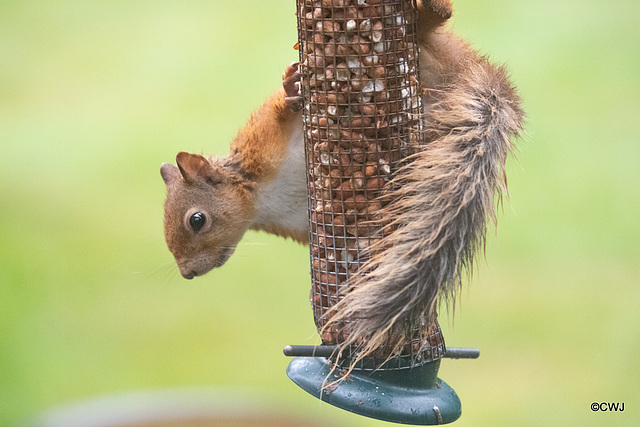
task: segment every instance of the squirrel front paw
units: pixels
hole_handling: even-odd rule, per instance
[[[299,67],[299,62],[293,62],[287,66],[283,75],[283,87],[286,93],[285,102],[286,106],[291,110],[295,112],[300,111],[303,106],[303,101],[300,89],[300,82],[301,76],[298,71]]]

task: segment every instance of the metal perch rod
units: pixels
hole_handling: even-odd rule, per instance
[[[283,348],[284,355],[292,357],[323,357],[328,358],[332,356],[336,350],[337,346],[322,345],[318,346],[296,345],[289,345]],[[479,357],[480,353],[479,349],[469,348],[447,348],[443,356],[444,358],[457,359],[476,359]]]

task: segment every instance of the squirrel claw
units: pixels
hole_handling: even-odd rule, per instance
[[[288,97],[295,96],[300,96],[300,83],[301,75],[298,71],[299,66],[299,62],[293,62],[286,68],[282,78],[283,82],[283,86]]]
[[[300,89],[300,80],[301,76],[298,70],[299,66],[299,62],[294,62],[288,65],[283,74],[283,87],[286,93],[285,102],[286,106],[293,111],[296,112],[302,110],[303,102]]]
[[[303,105],[303,100],[302,96],[294,96],[290,97],[285,97],[285,104],[291,111],[296,112],[300,111],[302,109]]]

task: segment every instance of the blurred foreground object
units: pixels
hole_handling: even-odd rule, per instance
[[[197,427],[241,427],[318,426],[323,424],[305,418],[288,415],[281,411],[274,410],[273,405],[256,391],[240,389],[188,388],[151,391],[143,391],[105,397],[59,407],[46,412],[27,426],[34,427],[166,427],[172,426]]]

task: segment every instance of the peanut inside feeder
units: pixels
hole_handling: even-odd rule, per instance
[[[377,242],[393,231],[392,218],[383,217],[382,210],[389,201],[392,177],[404,158],[420,145],[421,92],[418,75],[417,21],[415,11],[406,0],[299,0],[297,10],[299,34],[301,89],[305,104],[303,116],[307,159],[312,285],[312,302],[315,321],[324,345],[340,344],[349,335],[349,320],[324,328],[334,309],[356,277],[367,273],[362,268],[370,258]],[[412,363],[440,359],[445,349],[439,326],[435,325],[415,325],[414,341],[401,350],[401,355],[407,356]],[[390,354],[380,354],[385,359]]]

